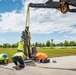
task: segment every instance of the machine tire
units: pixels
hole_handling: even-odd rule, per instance
[[[67,11],[68,12],[69,9],[68,4],[64,3],[63,2],[60,6],[60,10],[64,15]]]

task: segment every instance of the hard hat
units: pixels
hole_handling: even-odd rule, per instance
[[[3,57],[6,58],[8,57],[7,54],[3,54]]]

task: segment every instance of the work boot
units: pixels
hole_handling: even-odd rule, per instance
[[[18,62],[17,61],[16,70],[19,70],[20,68],[20,63]]]
[[[6,64],[8,64],[8,59],[5,59],[4,62]]]

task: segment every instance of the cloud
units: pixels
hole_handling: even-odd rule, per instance
[[[14,2],[17,0],[12,0]]]
[[[0,37],[0,41],[5,41],[5,39],[1,38]]]
[[[64,32],[72,34],[72,33],[76,33],[76,29],[74,25],[76,25],[76,13],[69,13],[69,12],[65,14],[62,14],[59,10],[53,9],[42,9],[44,8],[38,9],[34,8],[30,8],[30,29],[31,33],[35,33],[46,34],[56,32],[62,33]],[[1,16],[0,19],[0,32],[9,32],[7,31],[14,32],[22,32],[20,31],[24,30],[26,21],[27,7],[28,4],[32,2],[33,3],[44,3],[48,0],[22,0],[22,2],[24,6],[20,11],[19,13],[15,12],[17,11],[15,10],[11,12],[1,13],[0,16]]]
[[[76,36],[65,35],[64,34],[63,39],[69,40],[67,41],[72,41],[70,40],[75,41],[76,41]]]
[[[72,41],[76,41],[76,36],[74,35],[64,35],[59,39],[54,39],[54,43],[58,43],[63,42],[66,40],[69,42]]]
[[[0,38],[0,45],[2,42],[2,45],[4,41],[5,43],[5,39],[4,38]]]
[[[12,11],[14,12],[10,12],[2,13],[0,14],[1,18],[0,25],[0,32],[6,32],[10,31],[14,32],[18,32],[22,31],[23,28],[24,30],[25,19],[24,14],[18,13],[15,12],[17,11]]]
[[[64,42],[66,40],[64,39],[55,39],[54,42],[56,44],[61,43],[59,42]]]
[[[57,31],[57,32],[61,33],[66,32],[71,34],[72,33],[76,33],[76,28],[72,26],[76,24],[76,20],[75,22],[76,17],[75,13],[70,13],[68,12],[67,14],[63,14],[59,11],[55,9],[37,9],[31,8],[30,13],[31,13],[30,17],[31,15],[30,29],[32,33],[41,33],[46,34],[44,33],[48,34],[46,33],[52,33]],[[32,3],[36,3],[34,2],[38,3],[39,2],[40,4],[41,0],[36,0],[30,1],[32,0],[27,0],[24,5],[26,8],[26,5],[32,2]],[[41,1],[43,2],[44,0]]]

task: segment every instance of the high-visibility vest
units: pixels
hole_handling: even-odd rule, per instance
[[[48,56],[44,53],[37,53],[36,56],[38,59],[42,60],[46,58],[48,58]]]
[[[19,56],[23,58],[24,58],[24,53],[22,52],[17,52],[17,53],[12,56],[14,57],[15,56]]]
[[[16,49],[20,50],[24,50],[24,41],[20,41],[18,44],[18,48]]]
[[[8,55],[4,53],[2,54],[0,54],[0,60],[8,59],[8,57]],[[7,57],[5,58],[4,59],[3,55],[6,55]]]

